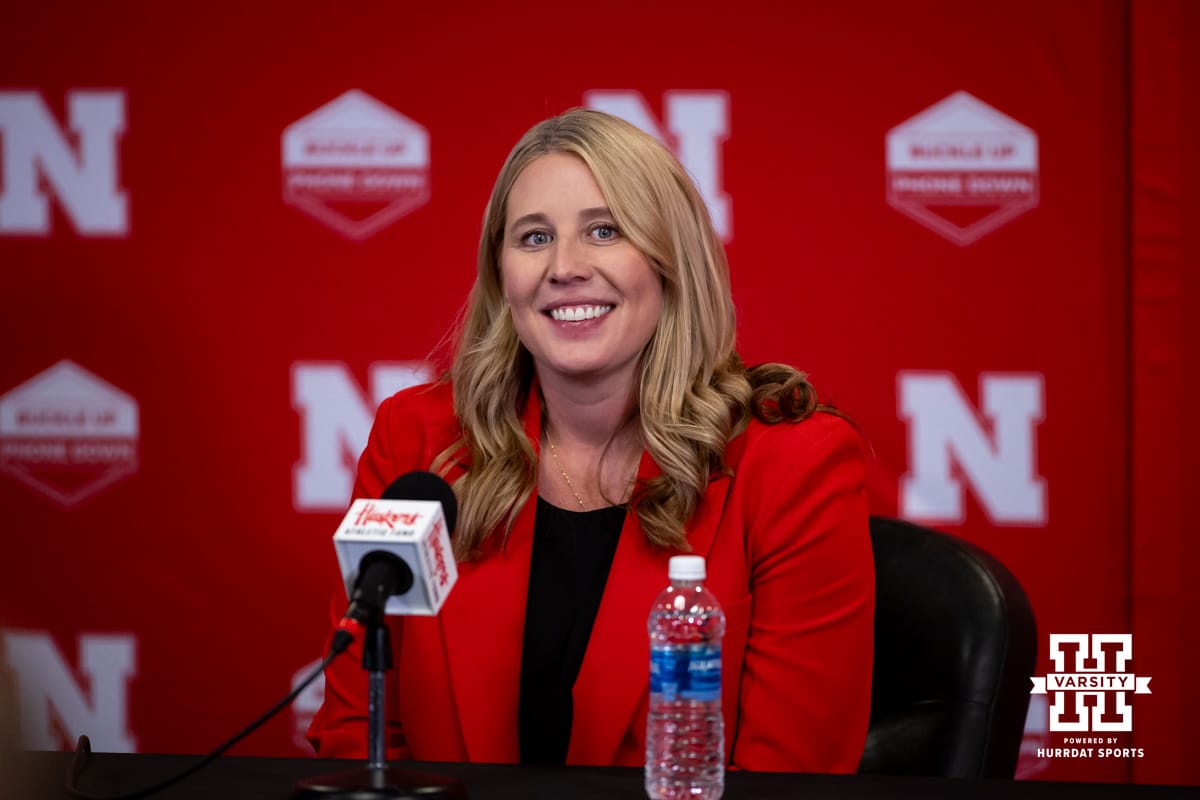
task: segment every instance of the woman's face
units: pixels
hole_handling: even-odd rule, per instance
[[[499,260],[503,293],[520,340],[531,353],[543,381],[552,376],[589,380],[612,377],[633,379],[639,354],[656,329],[663,302],[662,281],[647,259],[618,229],[597,183],[588,166],[576,156],[558,153],[538,157],[520,173],[509,194]]]

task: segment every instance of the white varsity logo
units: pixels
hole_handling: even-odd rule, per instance
[[[693,178],[710,214],[717,232],[727,244],[732,238],[732,218],[729,196],[723,191],[722,144],[729,135],[729,99],[727,93],[718,91],[670,91],[663,94],[665,125],[656,119],[642,95],[635,91],[595,91],[584,92],[584,104],[592,108],[619,116],[657,138],[671,149]]]
[[[358,89],[349,91],[286,128],[282,137],[283,199],[349,238],[359,241],[371,236],[426,203],[430,195],[430,153],[428,133],[424,127]]]
[[[886,137],[887,199],[890,205],[958,245],[965,246],[1039,205],[1038,139],[1035,132],[965,92],[960,90],[889,131]]]
[[[345,511],[351,495],[357,458],[365,447],[376,408],[383,400],[402,389],[432,380],[434,371],[428,362],[377,363],[369,367],[370,402],[346,365],[339,362],[294,362],[291,373],[292,403],[301,418],[301,457],[293,472],[293,503],[295,510],[303,512]]]
[[[898,373],[898,414],[908,425],[908,472],[900,478],[900,515],[929,522],[957,524],[964,521],[963,499],[964,483],[968,483],[991,522],[998,525],[1043,525],[1047,522],[1045,482],[1037,473],[1036,430],[1044,415],[1043,379],[1040,374],[980,374],[981,414],[974,409],[952,373],[905,371]]]
[[[119,185],[119,141],[125,130],[125,93],[117,91],[73,91],[67,93],[67,130],[62,129],[37,91],[0,91],[0,235],[47,236],[52,232],[49,196],[52,192],[77,232],[84,236],[124,236],[129,233],[128,198]]]
[[[0,470],[69,508],[136,471],[139,463],[139,407],[134,398],[69,360],[63,360],[0,397]]]
[[[1056,669],[1045,676],[1031,677],[1033,694],[1052,694],[1054,701],[1050,711],[1050,730],[1057,732],[1126,732],[1132,730],[1132,709],[1129,701],[1131,694],[1150,694],[1150,677],[1138,676],[1127,670],[1133,655],[1132,634],[1050,634],[1050,655]]]
[[[136,752],[137,742],[129,727],[128,686],[137,673],[136,640],[132,634],[81,634],[78,639],[79,679],[48,633],[40,631],[3,631],[3,651],[15,679],[20,713],[22,743],[24,747],[37,750],[56,750],[66,746],[73,747],[78,736],[87,733],[95,750],[103,752]]]

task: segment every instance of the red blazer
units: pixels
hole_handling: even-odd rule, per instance
[[[819,413],[804,422],[768,425],[755,421],[727,447],[726,460],[734,475],[714,475],[687,532],[693,552],[708,558],[708,584],[721,602],[728,621],[723,650],[723,707],[730,764],[753,770],[853,772],[865,743],[871,693],[874,579],[864,488],[864,456],[860,439],[843,419]],[[524,621],[536,503],[531,499],[521,510],[506,545],[499,534],[490,537],[480,558],[459,565],[459,579],[437,618],[390,618],[397,667],[388,674],[389,759],[518,763],[517,721]],[[646,619],[653,600],[667,582],[667,561],[673,553],[648,544],[635,514],[628,514],[573,693],[574,711],[568,764],[640,765],[644,762],[649,653]],[[355,496],[378,497],[395,476],[425,467],[460,435],[449,385],[437,384],[405,390],[382,403],[359,465]],[[356,647],[327,669],[325,698],[308,735],[321,757],[363,758],[366,754],[366,679]],[[537,449],[541,411],[534,392],[525,416],[526,433]],[[644,453],[638,480],[658,474],[654,461]],[[334,597],[334,620],[346,608],[344,590]],[[447,477],[452,481],[464,473],[461,465]]]

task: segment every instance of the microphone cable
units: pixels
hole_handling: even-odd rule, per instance
[[[138,800],[170,787],[207,766],[287,706],[314,680],[323,673],[327,666],[364,632],[364,620],[356,611],[360,600],[356,594],[347,613],[338,624],[327,655],[318,667],[286,696],[248,726],[193,765],[158,783],[133,792],[116,795],[94,795],[78,789],[78,779],[93,761],[90,740],[85,734],[79,737],[65,784],[66,793],[75,800]],[[457,512],[457,503],[452,489],[445,480],[429,472],[413,471],[399,477],[386,488],[381,499],[390,500],[420,499],[440,502],[448,529],[453,530]],[[402,559],[394,558],[407,572],[407,583],[402,580],[388,587],[390,593],[402,593],[412,586],[412,573]],[[374,602],[382,603],[377,597]]]
[[[286,707],[326,669],[348,646],[353,639],[349,636],[336,636],[328,654],[310,674],[280,701],[238,733],[194,764],[155,784],[132,792],[115,795],[94,795],[78,788],[78,779],[93,762],[90,740],[86,735],[81,735],[78,740],[65,785],[66,793],[75,800],[137,800],[159,792],[179,782],[207,766]]]

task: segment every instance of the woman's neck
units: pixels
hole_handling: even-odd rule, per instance
[[[638,427],[634,422],[637,396],[632,385],[598,382],[587,384],[542,379],[540,383],[544,417],[542,457],[539,470],[539,494],[545,499],[564,508],[578,507],[586,510],[626,502],[632,487],[642,449]]]
[[[632,381],[612,381],[578,382],[549,377],[540,379],[543,410],[548,425],[553,431],[557,445],[587,450],[603,449],[613,442],[628,421],[637,403],[637,395]]]

